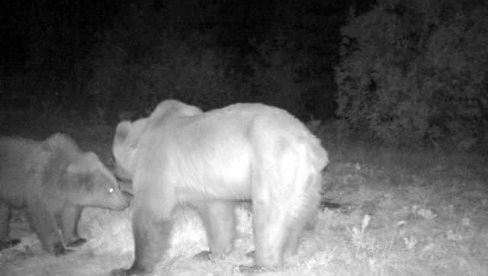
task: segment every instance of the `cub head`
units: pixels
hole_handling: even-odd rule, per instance
[[[63,177],[63,186],[70,202],[77,205],[105,208],[116,210],[122,210],[129,206],[129,199],[121,190],[115,178],[99,159],[97,155],[92,152],[81,153],[75,158],[70,161],[65,170]]]

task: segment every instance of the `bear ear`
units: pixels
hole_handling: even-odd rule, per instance
[[[94,164],[100,161],[98,155],[93,152],[89,151],[84,153],[83,154],[82,158],[87,162],[90,164]]]
[[[57,149],[61,149],[67,152],[74,151],[76,151],[78,148],[75,142],[68,136],[64,134],[60,133],[55,133],[45,140],[43,144],[44,148],[49,151],[53,151]]]
[[[91,152],[85,152],[77,156],[77,158],[71,161],[67,168],[67,172],[71,174],[78,174],[83,173],[87,171],[90,171],[100,163],[98,156],[95,153]]]
[[[126,139],[131,129],[132,124],[130,121],[124,120],[125,121],[121,121],[117,126],[114,140],[114,144],[118,144],[123,143]]]
[[[161,119],[166,116],[175,115],[192,116],[197,115],[203,113],[201,109],[195,106],[189,105],[179,101],[171,99],[161,102],[155,109],[150,116],[151,120],[155,121]]]

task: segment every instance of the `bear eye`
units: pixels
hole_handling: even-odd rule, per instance
[[[114,188],[110,188],[109,191],[109,193],[113,193],[114,192]]]

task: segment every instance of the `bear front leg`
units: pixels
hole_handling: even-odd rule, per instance
[[[2,202],[0,202],[0,250],[7,248],[12,247],[20,243],[20,239],[10,239],[8,235],[9,235],[9,224],[11,212],[11,208],[6,204]]]
[[[65,244],[70,247],[75,247],[80,246],[87,242],[87,240],[79,236],[77,229],[82,210],[82,206],[71,205],[67,205],[63,210],[61,214],[60,222]]]
[[[232,251],[235,234],[235,217],[234,210],[235,204],[231,201],[220,201],[213,201],[196,205],[206,230],[207,238],[209,245],[210,251],[204,251],[196,255],[195,257],[201,259],[214,259],[223,257]]]
[[[46,204],[40,200],[36,200],[36,201],[28,203],[27,211],[28,217],[31,223],[32,228],[36,233],[42,244],[44,249],[55,256],[64,254],[68,252],[64,247],[60,236],[57,231],[57,227],[56,220],[53,213],[49,211]]]
[[[146,275],[152,273],[156,265],[161,259],[169,246],[169,239],[173,223],[171,220],[171,211],[164,212],[164,210],[154,210],[150,207],[140,206],[136,205],[133,215],[133,231],[135,246],[135,259],[133,264],[128,270],[118,269],[113,271],[111,275]]]

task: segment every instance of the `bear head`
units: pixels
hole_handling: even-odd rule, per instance
[[[68,203],[85,207],[86,206],[106,208],[117,210],[122,210],[129,206],[129,199],[121,190],[114,176],[100,160],[96,154],[92,152],[84,152],[79,149],[74,141],[67,136],[62,134],[54,134],[45,141],[44,148],[51,155],[50,160],[44,171],[44,181],[56,183],[55,189]]]
[[[121,190],[113,174],[102,164],[97,155],[92,152],[86,152],[73,159],[67,167],[63,176],[66,187],[71,191],[68,199],[71,203],[82,206],[86,206],[106,208],[116,210],[123,210],[129,206],[129,199]]]

